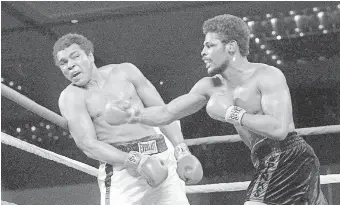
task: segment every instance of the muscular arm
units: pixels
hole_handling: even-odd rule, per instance
[[[264,76],[259,83],[259,90],[262,96],[261,101],[262,110],[264,111],[264,115],[255,115],[247,113],[243,115],[242,122],[242,126],[258,134],[274,139],[283,140],[287,135],[288,131],[288,127],[292,113],[292,108],[290,95],[289,90],[285,77],[281,71],[275,69]]]
[[[98,140],[96,135],[94,126],[92,121],[89,115],[85,104],[84,97],[77,95],[79,93],[71,92],[64,92],[60,95],[59,102],[59,107],[62,115],[67,119],[69,130],[71,134],[74,139],[76,144],[88,157],[104,162],[111,164],[122,163],[122,165],[127,157],[127,153],[121,151],[113,147],[106,143],[102,142]]]
[[[174,121],[182,118],[192,114],[198,111],[207,103],[207,99],[203,96],[195,93],[188,93],[177,98],[173,100],[169,103],[163,106],[159,106],[151,107],[141,110],[138,117],[138,121],[142,124],[145,124],[153,126],[164,125],[168,124]]]
[[[173,100],[165,106],[163,102],[161,105],[148,107],[144,109],[142,109],[137,117],[139,123],[148,125],[153,126],[166,125],[171,123],[176,120],[178,120],[182,118],[192,114],[200,110],[204,106],[205,106],[209,98],[206,93],[209,79],[204,78],[197,82],[196,84],[191,90],[188,94],[183,95]]]
[[[131,81],[134,85],[139,96],[143,102],[146,108],[141,110],[139,117],[141,124],[146,124],[152,126],[159,126],[160,130],[166,135],[174,146],[183,142],[184,140],[179,123],[174,121],[179,119],[183,117],[183,113],[173,109],[173,105],[170,105],[170,110],[168,105],[165,105],[163,100],[155,88],[136,67],[131,64],[127,64],[130,75]],[[203,107],[205,103],[200,103],[199,107],[196,102],[196,108],[195,110],[191,108],[189,114],[199,110],[199,109]],[[199,101],[205,101],[205,97],[199,96]],[[169,114],[169,110],[170,111],[176,115]],[[183,112],[186,110],[182,108]],[[181,115],[177,115],[180,113]]]

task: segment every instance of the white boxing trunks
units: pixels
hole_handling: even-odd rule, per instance
[[[173,147],[169,140],[161,134],[150,136],[135,141],[128,142],[118,146],[117,148],[127,152],[134,150],[146,154],[156,156],[163,160],[168,167],[169,172],[168,177],[161,185],[156,188],[153,188],[148,185],[145,179],[140,176],[133,175],[124,168],[103,163],[99,166],[98,180],[101,196],[101,205],[180,205],[189,205],[185,190],[185,184],[178,176],[177,171],[176,173],[177,163],[173,151]]]

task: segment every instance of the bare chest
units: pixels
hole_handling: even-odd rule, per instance
[[[254,114],[262,114],[264,113],[261,105],[261,94],[257,87],[257,86],[256,82],[250,81],[248,81],[248,82],[235,88],[231,89],[228,90],[233,99],[235,105],[242,108],[246,110],[247,113]],[[253,145],[254,144],[260,139],[262,139],[262,137],[245,128],[240,126],[241,125],[235,125],[235,127],[237,131],[246,145],[251,149]]]
[[[108,104],[109,104],[115,101],[119,101],[123,100],[130,101],[136,96],[136,92],[133,84],[126,80],[119,79],[115,78],[109,78],[105,83],[102,88],[95,86],[87,91],[85,98],[85,100],[88,112],[92,118],[97,118],[103,115]]]
[[[237,87],[233,89],[230,89],[231,95],[233,97],[234,105],[235,105],[244,109],[249,113],[257,114],[258,113],[262,113],[261,100],[261,94],[257,88],[256,84],[250,82],[250,83],[245,84]]]

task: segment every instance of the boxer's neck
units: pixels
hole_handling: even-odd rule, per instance
[[[234,87],[235,87],[243,83],[248,77],[252,75],[254,70],[250,63],[247,59],[246,57],[238,56],[234,56],[230,61],[228,66],[227,67],[224,72],[221,73],[221,75],[227,82],[229,84]]]
[[[97,66],[94,66],[92,74],[89,82],[88,83],[86,87],[89,89],[95,87],[99,88],[100,90],[104,85],[106,80],[99,70],[95,67]]]

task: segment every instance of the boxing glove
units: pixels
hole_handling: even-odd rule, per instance
[[[217,120],[222,121],[228,122],[232,124],[240,124],[241,126],[241,120],[243,116],[246,112],[245,110],[237,106],[234,106],[233,103],[232,97],[227,95],[227,93],[214,93],[210,98],[207,104],[206,109],[206,110],[210,117]]]
[[[144,155],[140,153],[135,151],[131,151],[128,156],[124,163],[127,168],[131,168],[137,171],[147,182],[151,187],[156,187],[158,186],[167,179],[168,175],[168,169],[167,167],[162,160],[154,156],[152,156]]]
[[[174,150],[175,157],[177,161],[177,172],[180,178],[188,184],[195,184],[199,182],[203,177],[203,171],[202,166],[198,159],[193,155],[190,153],[189,149],[185,143],[181,143],[175,147],[175,152]]]
[[[106,104],[105,103],[105,108],[103,113],[103,117],[106,122],[111,125],[119,125],[127,123],[129,123],[137,110],[138,109],[136,109],[130,105],[130,102],[123,100],[117,100],[119,101],[112,100],[108,100]]]

